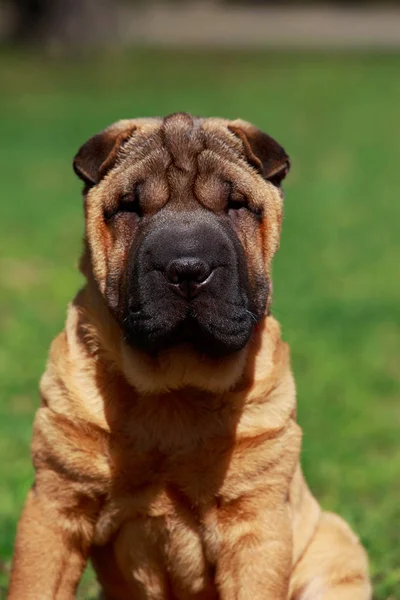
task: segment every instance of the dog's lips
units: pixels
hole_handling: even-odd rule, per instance
[[[142,309],[130,312],[123,322],[124,339],[131,345],[152,353],[184,344],[188,344],[201,354],[206,354],[211,356],[228,354],[242,349],[249,339],[253,328],[249,327],[250,313],[245,308],[241,312],[241,318],[234,319],[226,317],[222,324],[210,319],[202,319],[201,315],[197,315],[193,307],[189,304],[179,317],[174,320],[161,320],[158,314],[150,315]]]

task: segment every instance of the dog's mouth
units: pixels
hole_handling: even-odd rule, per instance
[[[159,313],[149,314],[142,310],[131,312],[126,316],[123,322],[124,339],[130,345],[153,355],[161,351],[170,349],[185,344],[192,346],[197,353],[213,357],[221,357],[241,350],[249,342],[256,320],[252,312],[246,308],[230,305],[229,315],[215,314],[197,314],[195,308],[189,305],[184,313],[178,318],[174,318],[171,313],[168,318],[162,318]]]

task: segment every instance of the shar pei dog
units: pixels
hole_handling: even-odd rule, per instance
[[[281,340],[279,325],[271,313],[271,262],[279,244],[283,207],[282,182],[291,166],[286,152],[275,140],[245,121],[195,117],[179,112],[166,117],[119,121],[83,144],[74,160],[74,170],[84,183],[85,238],[80,267],[86,282],[69,307],[65,330],[54,339],[41,385],[41,405],[35,417],[32,447],[35,478],[18,526],[9,592],[9,600],[69,600],[75,597],[80,578],[89,559],[97,573],[103,600],[367,600],[371,596],[366,555],[356,536],[339,516],[322,511],[306,485],[300,466],[301,430],[296,421],[296,398],[287,345]]]

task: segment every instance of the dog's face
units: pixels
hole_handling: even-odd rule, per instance
[[[102,294],[115,317],[129,345],[151,354],[183,344],[190,344],[200,355],[221,356],[237,352],[246,346],[256,325],[265,314],[269,302],[271,259],[278,245],[282,211],[282,195],[280,184],[289,167],[288,157],[282,148],[268,136],[246,122],[217,119],[199,119],[180,113],[161,119],[122,120],[90,140],[79,151],[74,162],[75,171],[85,182],[86,245],[85,272],[92,273]]]

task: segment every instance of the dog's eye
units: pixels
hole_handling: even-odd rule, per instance
[[[130,191],[121,195],[120,196],[116,205],[111,209],[105,210],[104,217],[106,221],[111,221],[119,215],[130,213],[134,214],[140,217],[142,216],[142,212],[140,204],[140,184],[136,184],[134,188]]]
[[[254,215],[258,217],[262,217],[262,210],[261,208],[250,205],[246,197],[241,193],[236,190],[231,182],[226,182],[228,190],[227,213],[232,210],[237,211],[241,209],[244,209],[250,212]]]
[[[136,184],[132,191],[124,194],[120,197],[119,203],[117,209],[117,213],[134,213],[138,215],[138,216],[142,216],[142,213],[140,203],[140,184]]]

